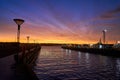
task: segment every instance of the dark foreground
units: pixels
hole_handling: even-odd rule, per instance
[[[38,44],[27,44],[11,43],[1,43],[0,46],[0,80],[38,80],[38,79],[34,73],[32,69],[34,65],[34,63],[38,55],[38,53],[40,49],[40,45]],[[18,54],[18,57],[14,56],[17,54]]]
[[[14,60],[14,55],[12,55],[2,58],[0,58],[0,80],[33,80],[33,79],[30,75],[28,68],[24,65],[20,64],[16,64]]]

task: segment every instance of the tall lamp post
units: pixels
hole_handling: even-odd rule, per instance
[[[20,54],[18,54],[20,50],[20,44],[19,46],[20,38],[20,25],[24,23],[24,20],[20,19],[13,19],[18,26],[17,37],[18,46],[17,44],[18,52],[18,53],[14,55],[14,58],[17,63],[21,62],[20,61],[19,56],[18,55]]]
[[[103,44],[107,43],[106,42],[106,34],[107,30],[106,29],[102,31],[103,33]]]
[[[20,25],[24,23],[24,20],[20,19],[13,19],[18,26],[17,37],[17,41],[19,44],[20,40]]]

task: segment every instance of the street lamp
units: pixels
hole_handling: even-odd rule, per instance
[[[20,25],[23,24],[24,20],[20,19],[13,19],[18,26],[17,37],[18,47],[17,45],[18,51],[19,52],[14,55],[14,59],[15,59],[18,64],[20,60],[18,54],[19,56],[20,46],[19,44],[20,40]]]
[[[106,34],[104,34],[108,31],[105,29],[101,32],[103,32],[103,44],[107,43],[106,42]]]
[[[27,36],[27,43],[29,43],[29,38],[31,37]]]
[[[17,38],[17,42],[21,41],[20,40],[20,25],[23,24],[24,20],[20,19],[13,19],[18,26]]]

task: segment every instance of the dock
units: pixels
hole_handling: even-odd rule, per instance
[[[62,46],[63,49],[68,49],[78,51],[89,53],[96,54],[98,54],[106,56],[119,57],[120,57],[120,49],[116,49],[110,48],[111,49],[107,48],[106,49],[92,48],[82,48],[70,46]]]
[[[32,69],[34,65],[35,60],[36,60],[39,53],[40,49],[41,48],[39,44],[20,44],[19,50],[18,47],[18,43],[6,43],[3,45],[2,43],[2,46],[0,46],[1,47],[3,47],[0,50],[1,50],[0,57],[0,79],[3,80],[38,80],[37,76],[35,74]],[[17,60],[16,62],[15,55],[18,54]],[[9,47],[9,51],[8,49]],[[10,52],[11,51],[13,52]]]

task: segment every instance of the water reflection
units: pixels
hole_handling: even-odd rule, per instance
[[[78,64],[80,64],[81,56],[81,52],[79,50],[78,52]]]
[[[90,66],[89,54],[90,53],[85,53],[85,56],[86,68],[89,68]]]
[[[71,52],[71,50],[67,49],[65,49],[67,54],[70,54]]]
[[[116,76],[120,77],[120,59],[117,59],[116,62],[116,67],[118,71],[116,72]]]
[[[98,55],[93,54],[85,53],[74,51],[69,50],[67,49],[63,49],[59,46],[42,46],[42,48],[38,58],[36,62],[36,66],[34,67],[34,71],[40,80],[67,80],[71,79],[73,80],[75,79],[84,80],[88,79],[86,80],[120,80],[120,59],[114,58]]]
[[[71,50],[68,50],[69,53],[71,53]]]
[[[81,52],[79,50],[78,53],[79,59],[81,55]]]
[[[66,50],[66,53],[68,53],[68,49],[64,49]]]
[[[89,63],[89,53],[85,53],[85,54],[86,60],[85,58],[86,63]]]

